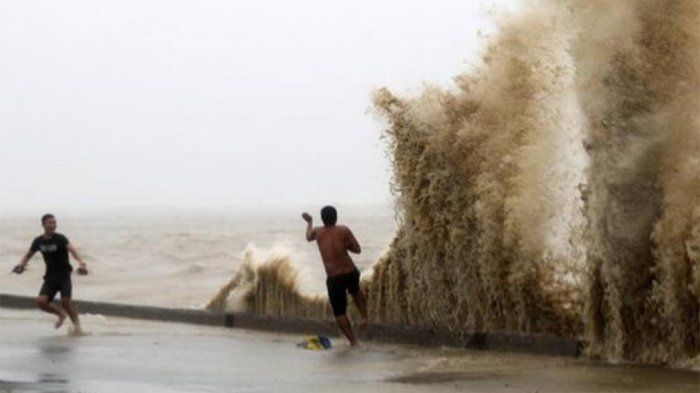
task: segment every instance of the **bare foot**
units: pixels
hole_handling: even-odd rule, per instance
[[[59,329],[63,324],[65,320],[67,315],[65,313],[61,313],[54,325],[54,326],[55,329]]]
[[[69,335],[73,337],[77,337],[89,335],[91,333],[86,332],[82,329],[80,325],[75,325],[69,329]]]

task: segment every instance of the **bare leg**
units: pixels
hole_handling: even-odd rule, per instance
[[[357,346],[357,342],[354,335],[351,324],[349,320],[346,315],[341,315],[336,317],[336,321],[341,331],[346,337],[350,342],[351,346]]]
[[[52,304],[49,300],[47,296],[42,295],[37,298],[37,304],[42,311],[56,315],[58,319],[54,326],[57,329],[61,327],[65,319],[66,314],[54,306]]]
[[[71,300],[71,298],[62,298],[61,300],[63,308],[68,314],[69,315],[74,326],[79,330],[80,326],[80,324],[77,312]]]
[[[368,324],[368,320],[367,305],[366,298],[361,290],[353,294],[351,294],[356,305],[361,315],[361,320],[358,326],[358,331],[361,336],[366,331]]]

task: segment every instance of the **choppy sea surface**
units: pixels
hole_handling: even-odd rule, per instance
[[[120,209],[63,214],[55,211],[59,233],[65,234],[83,256],[90,270],[89,276],[73,276],[73,295],[75,299],[186,308],[201,308],[234,274],[247,247],[255,246],[261,259],[271,252],[287,252],[300,271],[299,283],[301,291],[312,294],[325,292],[325,273],[315,245],[304,239],[305,223],[300,217],[301,209],[279,209],[265,211],[233,211],[205,209]],[[27,271],[21,275],[12,274],[11,270],[28,248],[33,238],[43,233],[39,220],[41,214],[2,212],[0,216],[0,292],[35,296],[41,287],[44,263],[38,252],[30,262]],[[363,252],[353,258],[361,271],[370,266],[385,250],[393,237],[396,226],[392,207],[339,207],[339,223],[349,225],[363,247]],[[315,219],[314,225],[321,224],[317,208],[308,208]]]

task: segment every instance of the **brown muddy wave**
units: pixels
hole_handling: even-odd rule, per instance
[[[699,357],[700,349],[700,3],[696,0],[564,0],[543,2],[505,20],[498,34],[489,40],[480,66],[455,77],[455,87],[449,90],[429,86],[417,97],[399,97],[383,88],[374,93],[374,104],[389,126],[385,133],[394,170],[393,184],[400,226],[391,246],[362,283],[368,295],[371,321],[446,328],[458,331],[545,333],[583,337],[588,356],[617,360],[676,363]],[[308,316],[329,316],[322,299],[300,296],[294,285],[294,269],[288,262],[273,259],[253,268],[248,264],[231,283],[236,297],[224,288],[214,306],[229,307],[234,298],[244,299],[245,309],[261,313]],[[275,266],[281,271],[271,275],[268,271]]]

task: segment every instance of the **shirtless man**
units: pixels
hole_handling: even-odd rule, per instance
[[[307,241],[316,241],[320,252],[327,276],[326,284],[330,301],[337,324],[352,346],[356,346],[357,342],[350,321],[346,315],[347,303],[346,291],[350,293],[360,312],[362,320],[359,325],[360,329],[367,328],[367,313],[366,300],[359,288],[360,273],[347,251],[359,254],[361,250],[360,246],[350,229],[346,226],[336,225],[337,217],[337,210],[331,206],[326,206],[320,211],[324,227],[312,227],[312,217],[306,212],[302,214],[302,218],[307,222],[306,237]]]
[[[45,232],[34,239],[28,251],[22,258],[20,263],[12,271],[20,275],[32,257],[37,251],[41,252],[46,265],[46,272],[44,276],[44,281],[37,299],[37,305],[44,311],[56,315],[58,319],[54,326],[57,329],[61,327],[66,317],[66,312],[70,317],[77,333],[81,332],[77,312],[71,300],[72,292],[72,286],[71,277],[72,267],[69,262],[69,251],[79,263],[78,273],[82,275],[87,274],[86,265],[77,251],[64,235],[56,232],[56,221],[54,215],[46,214],[40,219]],[[63,311],[52,305],[52,301],[58,292],[60,292]]]

